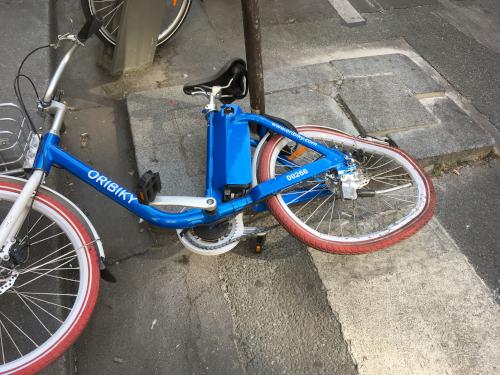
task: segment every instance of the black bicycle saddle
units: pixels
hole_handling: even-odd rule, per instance
[[[184,93],[191,96],[193,93],[203,91],[209,93],[213,86],[227,87],[222,89],[220,101],[225,104],[229,104],[238,99],[242,99],[247,95],[248,89],[246,78],[246,62],[240,58],[230,60],[221,70],[213,76],[202,80],[184,85],[183,88]]]

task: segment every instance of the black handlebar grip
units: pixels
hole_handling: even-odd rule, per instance
[[[102,20],[101,20],[94,15],[89,19],[87,21],[79,32],[77,36],[78,40],[83,43],[99,30],[102,26],[103,24]]]

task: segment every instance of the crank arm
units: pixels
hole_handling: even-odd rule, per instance
[[[214,211],[217,205],[215,199],[210,197],[206,198],[202,197],[176,196],[157,196],[149,205],[157,207],[170,206],[179,206],[193,208],[198,208],[203,209],[207,211]]]

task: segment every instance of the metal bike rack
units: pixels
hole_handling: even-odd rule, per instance
[[[105,59],[104,64],[113,75],[120,75],[129,71],[142,69],[151,65],[155,54],[158,36],[161,30],[163,15],[167,10],[167,2],[164,0],[125,0],[120,19],[118,20],[120,27],[118,31],[118,35],[116,47],[109,47],[104,51]]]
[[[163,0],[145,0],[139,1],[125,0],[119,24],[120,25],[116,47],[105,50],[103,63],[113,75],[119,75],[128,71],[142,69],[152,64],[154,58],[158,36],[161,30],[162,22],[162,16],[167,9],[167,2]],[[248,69],[248,80],[252,113],[265,114],[265,106],[262,58],[260,23],[259,0],[241,0],[242,8],[246,56]]]

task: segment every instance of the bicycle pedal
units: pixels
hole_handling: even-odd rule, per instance
[[[148,170],[141,177],[137,185],[136,193],[138,200],[141,204],[148,204],[154,201],[158,193],[161,189],[161,181],[159,173]]]

